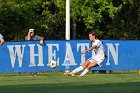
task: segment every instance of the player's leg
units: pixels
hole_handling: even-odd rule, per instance
[[[86,69],[89,70],[93,67],[100,66],[96,63],[98,62],[94,62],[90,63]]]
[[[81,66],[80,66],[75,69],[73,71],[64,73],[65,75],[74,76],[75,74],[76,73],[82,71],[84,68]]]
[[[80,75],[80,77],[84,76],[92,67],[95,67],[99,65],[95,62],[91,62],[93,63],[90,63],[87,67]]]
[[[74,76],[75,74],[76,73],[81,71],[85,68],[90,64],[90,61],[87,60],[86,62],[82,64],[83,65],[78,67],[72,71],[68,73],[64,73],[65,75]]]
[[[90,63],[89,59],[88,61],[87,59],[86,62],[82,64],[83,69],[84,68],[88,67],[88,66]]]
[[[83,65],[73,70],[72,73],[74,74],[81,71],[85,68],[88,67],[89,63],[90,65],[90,61],[88,59],[86,62],[82,64]]]

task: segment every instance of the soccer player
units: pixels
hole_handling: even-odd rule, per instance
[[[4,42],[4,38],[0,32],[0,48]]]
[[[101,66],[104,60],[105,56],[104,52],[104,48],[102,42],[96,38],[95,34],[97,34],[93,31],[89,33],[89,41],[90,39],[92,41],[92,45],[89,49],[82,51],[82,54],[86,54],[84,53],[88,52],[92,50],[95,51],[95,55],[94,55],[90,58],[87,60],[86,61],[86,62],[82,64],[83,65],[79,67],[70,72],[63,73],[66,75],[72,76],[76,75],[74,74],[83,70],[84,70],[80,75],[80,77],[84,76],[92,67]]]

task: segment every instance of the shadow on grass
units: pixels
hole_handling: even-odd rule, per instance
[[[115,83],[99,84],[94,84],[74,83],[68,84],[68,83],[52,84],[33,84],[17,85],[12,85],[0,86],[0,93],[121,93],[119,92],[124,93],[140,93],[140,83],[138,82],[132,82],[130,83]]]

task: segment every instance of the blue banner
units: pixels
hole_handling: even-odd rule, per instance
[[[37,72],[55,70],[64,70],[69,69],[67,70],[72,70],[79,66],[83,63],[90,57],[95,53],[91,51],[85,54],[81,54],[82,51],[90,47],[91,47],[91,41],[87,40],[68,40],[70,41],[64,40],[46,40],[44,44],[42,45],[39,44],[39,41],[16,42],[5,42],[1,48],[0,46],[0,72]],[[140,64],[139,59],[140,61],[140,54],[139,56],[140,50],[140,41],[124,40],[126,41],[120,40],[103,40],[102,39],[105,50],[105,52],[108,57],[108,58],[104,60],[103,65],[102,67],[96,67],[91,69],[96,70],[139,70],[140,68]],[[56,60],[57,62],[57,67],[53,69],[48,66],[49,61],[52,60]]]

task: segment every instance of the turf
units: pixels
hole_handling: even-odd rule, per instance
[[[11,76],[1,75],[0,78],[0,93],[120,93],[118,92],[125,93],[140,93],[140,75],[135,73],[136,74],[91,74],[91,73],[86,75],[85,77],[81,77],[81,78],[77,76],[73,77],[66,76],[61,72],[50,72],[44,76]]]

